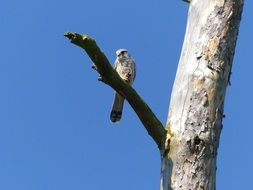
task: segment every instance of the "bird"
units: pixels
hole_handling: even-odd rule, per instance
[[[130,85],[132,85],[135,79],[136,73],[136,68],[135,61],[128,51],[129,50],[124,49],[120,49],[116,51],[116,59],[114,64],[114,68],[121,78]],[[122,116],[123,107],[125,98],[120,95],[119,93],[115,92],[114,98],[110,115],[110,121],[114,123],[119,122]]]

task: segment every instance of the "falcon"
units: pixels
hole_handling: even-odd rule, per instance
[[[130,85],[132,85],[136,75],[136,71],[135,62],[131,55],[129,53],[126,49],[120,49],[116,51],[116,59],[114,65],[115,65],[115,69],[121,78]],[[111,122],[115,123],[120,121],[122,114],[122,112],[125,98],[121,96],[121,95],[116,92],[115,93],[112,108],[111,112],[110,117]]]

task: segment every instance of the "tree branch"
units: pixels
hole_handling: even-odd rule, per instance
[[[86,35],[81,35],[77,33],[67,32],[63,35],[70,39],[72,43],[84,49],[90,58],[94,63],[92,67],[100,74],[99,79],[106,84],[110,86],[127,100],[136,113],[149,134],[153,139],[156,143],[160,150],[163,146],[166,134],[166,131],[162,124],[155,115],[149,107],[132,87],[123,80],[121,78],[118,74],[113,68],[107,58],[97,45],[94,39]]]

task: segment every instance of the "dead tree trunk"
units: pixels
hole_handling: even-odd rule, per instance
[[[173,88],[166,128],[168,132],[166,142],[165,150],[162,151],[162,167],[161,190],[167,190],[171,189],[176,190],[214,190],[216,178],[216,162],[217,152],[222,125],[224,100],[227,86],[229,83],[232,64],[243,4],[243,0],[193,0],[190,4],[188,16],[188,20],[184,43]]]
[[[223,109],[226,90],[229,81],[232,65],[243,5],[243,0],[192,0],[189,7],[188,20],[184,43],[179,63],[171,99],[167,123],[165,128],[148,106],[136,91],[120,77],[110,64],[107,58],[99,48],[94,40],[88,36],[69,32],[64,35],[69,38],[71,42],[83,48],[94,63],[92,67],[100,74],[99,80],[110,86],[128,101],[140,119],[149,134],[157,145],[161,153],[161,190],[215,190],[216,172],[216,161],[220,135],[222,127]]]

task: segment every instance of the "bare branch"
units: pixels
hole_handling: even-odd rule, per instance
[[[67,32],[63,35],[70,39],[72,43],[84,49],[94,64],[92,66],[100,75],[99,80],[110,86],[127,100],[136,113],[146,129],[149,134],[153,139],[156,143],[160,149],[164,147],[163,146],[166,134],[166,131],[162,124],[155,115],[149,107],[132,87],[123,80],[122,80],[118,74],[113,68],[107,58],[97,45],[94,39],[86,35],[81,35],[77,33]]]

